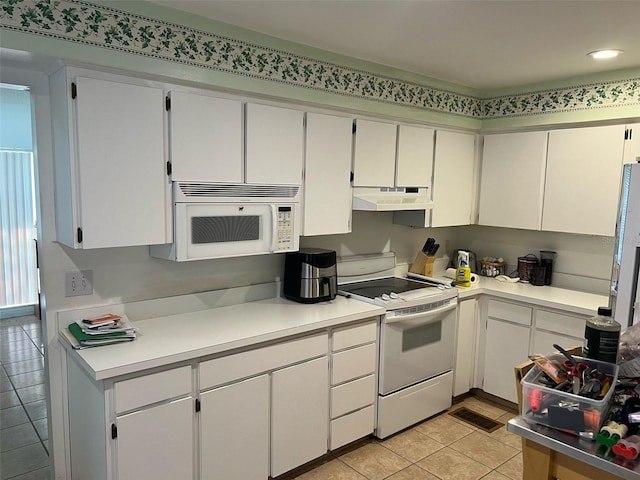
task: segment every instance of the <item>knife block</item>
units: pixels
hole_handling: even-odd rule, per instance
[[[427,256],[423,251],[419,251],[417,255],[409,270],[409,272],[430,277],[433,276],[433,267],[435,260],[436,256]]]

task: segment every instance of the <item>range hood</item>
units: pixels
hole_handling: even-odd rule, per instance
[[[379,211],[427,210],[429,210],[434,206],[429,196],[428,188],[424,187],[419,188],[415,187],[357,187],[353,189],[353,199],[352,210]]]

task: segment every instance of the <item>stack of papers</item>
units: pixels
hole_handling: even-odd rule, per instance
[[[133,341],[136,337],[136,330],[129,321],[126,315],[120,315],[108,314],[102,316],[93,318],[80,320],[70,324],[67,328],[69,335],[65,335],[75,349],[91,347]]]

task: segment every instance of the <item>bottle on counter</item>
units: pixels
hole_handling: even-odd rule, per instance
[[[469,253],[460,249],[458,252],[458,266],[456,272],[456,278],[455,280],[456,286],[469,287],[471,286],[471,272],[469,264]]]
[[[583,351],[585,357],[601,361],[612,363],[616,363],[617,359],[619,339],[621,330],[621,325],[617,322],[613,320],[611,308],[603,307],[599,307],[596,316],[586,320],[585,331],[585,339]]]

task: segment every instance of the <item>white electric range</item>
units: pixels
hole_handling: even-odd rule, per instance
[[[451,407],[452,395],[455,333],[457,317],[457,289],[443,283],[430,283],[394,275],[395,269],[395,254],[390,252],[383,254],[343,257],[338,260],[338,294],[385,307],[386,312],[382,320],[380,332],[379,367],[376,437],[384,438]]]

